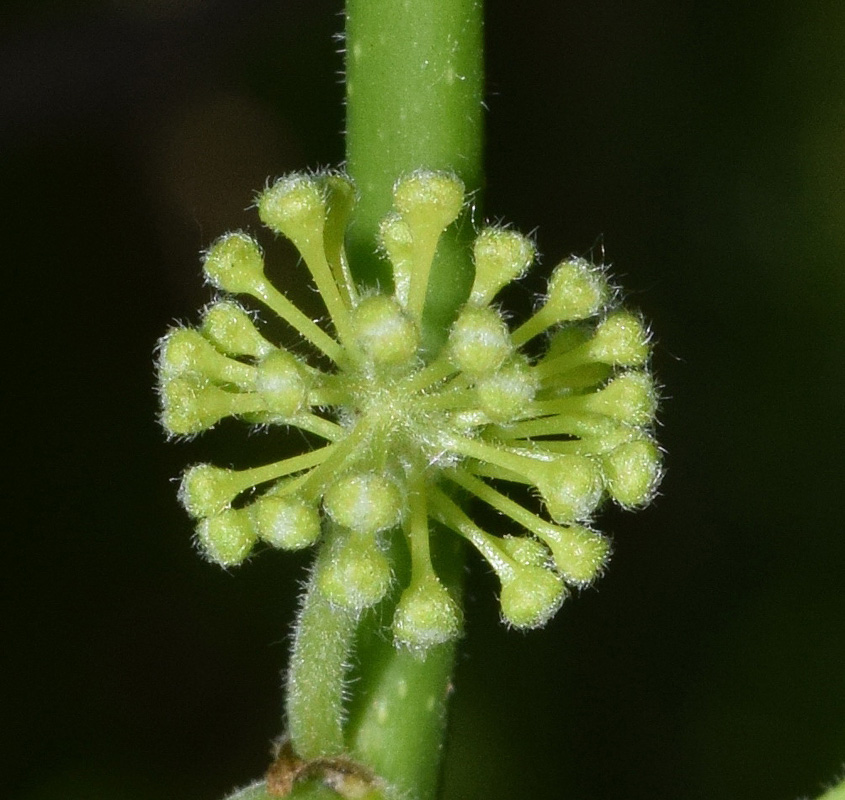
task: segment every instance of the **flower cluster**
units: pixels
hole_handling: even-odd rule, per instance
[[[442,233],[457,219],[465,201],[463,184],[452,174],[419,171],[397,181],[392,212],[381,222],[381,246],[393,269],[393,292],[365,290],[354,283],[344,248],[344,235],[355,197],[353,185],[338,174],[294,175],[279,180],[260,194],[257,205],[262,223],[291,241],[303,258],[327,309],[331,325],[319,326],[285,297],[265,276],[263,252],[254,239],[239,231],[216,240],[204,258],[208,282],[227,296],[206,307],[200,328],[174,328],[160,342],[159,373],[163,426],[173,435],[193,435],[232,415],[253,423],[297,427],[325,442],[315,450],[240,472],[202,463],[185,471],[179,498],[198,523],[198,539],[208,558],[226,567],[244,561],[258,541],[287,550],[322,543],[315,586],[331,603],[356,613],[381,601],[395,579],[387,542],[404,535],[411,558],[411,576],[399,599],[392,625],[396,643],[420,649],[455,638],[461,629],[461,610],[432,567],[428,530],[432,518],[470,542],[498,575],[502,616],[514,627],[540,627],[555,613],[570,588],[587,585],[602,571],[609,554],[609,541],[590,526],[592,517],[606,497],[629,509],[649,503],[661,477],[660,452],[652,436],[657,394],[649,368],[649,335],[640,317],[620,307],[602,269],[580,258],[569,258],[554,268],[541,304],[528,320],[512,328],[494,302],[501,288],[524,274],[536,257],[533,242],[511,229],[488,226],[473,241],[474,282],[439,354],[424,352],[420,332],[432,261]],[[332,367],[324,369],[266,339],[251,315],[229,295],[249,295],[293,327]],[[514,534],[501,536],[483,530],[455,500],[456,490],[475,496],[513,523]],[[542,336],[546,348],[540,357],[525,353],[525,345]]]

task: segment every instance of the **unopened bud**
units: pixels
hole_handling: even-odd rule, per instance
[[[207,252],[204,263],[204,270],[209,281],[217,288],[232,293],[251,293],[263,282],[264,260],[259,245],[250,237],[242,232],[228,233],[216,241]]]
[[[500,602],[503,618],[515,627],[526,629],[541,627],[553,616],[560,606],[565,596],[565,589],[562,579],[553,572],[543,566],[528,566],[518,565],[509,576],[501,576],[502,583]]]
[[[535,471],[534,481],[552,518],[559,523],[586,519],[594,512],[602,496],[602,474],[597,464],[587,456],[565,454],[557,456],[554,460],[542,463]]]
[[[326,490],[323,500],[326,511],[338,524],[357,532],[373,533],[390,528],[398,523],[402,508],[402,498],[395,484],[390,480],[375,473],[354,473],[345,476],[336,481]]]
[[[352,323],[356,339],[362,350],[372,358],[375,363],[392,366],[408,365],[412,364],[419,344],[419,333],[414,322],[391,296],[377,295],[364,299],[354,311]]]
[[[205,553],[210,560],[224,567],[232,566],[242,563],[249,554],[257,539],[257,535],[246,509],[226,509],[219,514],[202,520],[197,527],[197,537]]]
[[[184,473],[179,490],[179,499],[190,515],[196,518],[210,517],[218,514],[228,507],[239,491],[234,484],[235,472],[209,464],[199,464],[191,467]]]
[[[471,301],[478,305],[484,305],[490,302],[505,285],[522,276],[535,258],[535,248],[531,240],[515,231],[492,227],[482,230],[475,240],[474,245],[475,278],[470,297]]]
[[[248,507],[258,534],[261,539],[277,548],[288,550],[297,550],[310,546],[319,538],[321,527],[319,511],[315,505],[307,503],[297,496],[277,496],[270,494],[260,498]]]
[[[573,258],[563,262],[555,268],[549,282],[546,301],[543,307],[543,313],[548,316],[549,324],[587,319],[597,313],[609,300],[609,289],[604,275],[600,269],[581,258]]]
[[[598,576],[606,564],[610,554],[610,544],[608,539],[600,534],[580,525],[574,525],[563,527],[544,525],[539,533],[551,551],[556,569],[561,573],[567,582],[578,585],[586,585]]]
[[[291,241],[302,251],[303,245],[317,238],[322,239],[326,217],[326,200],[324,190],[317,178],[302,174],[295,174],[280,179],[261,193],[258,199],[258,212],[262,222],[275,232],[283,235]]]
[[[457,218],[463,205],[464,187],[462,181],[453,174],[420,170],[399,180],[394,187],[394,200],[396,209],[409,224],[412,230],[419,228],[430,230],[441,231]]]
[[[361,611],[378,603],[387,592],[392,581],[392,571],[389,561],[379,547],[375,536],[370,534],[357,534],[353,532],[339,535],[329,546],[329,550],[318,573],[317,584],[321,594],[333,604],[354,612]]]
[[[308,376],[295,357],[287,351],[274,349],[258,365],[258,375],[255,387],[265,400],[271,413],[283,419],[290,418],[302,410],[307,404],[309,385]]]
[[[659,448],[652,440],[641,438],[621,445],[603,456],[602,461],[607,491],[616,502],[627,508],[642,506],[650,502],[653,498],[661,477],[661,460]]]
[[[457,368],[471,375],[482,375],[496,370],[513,351],[508,329],[501,317],[494,309],[486,306],[467,305],[463,310],[451,329],[448,344],[451,360]]]
[[[641,320],[635,315],[625,311],[619,311],[609,315],[597,328],[594,337],[588,346],[591,357],[600,362],[617,366],[641,366],[648,360],[649,351],[648,334]]]
[[[413,583],[402,594],[393,619],[393,633],[397,643],[416,649],[423,649],[452,640],[460,634],[462,611],[446,589],[435,576],[431,576],[421,582]]]
[[[249,356],[259,358],[274,350],[274,346],[261,335],[249,314],[239,305],[231,301],[218,301],[207,307],[205,311],[201,330],[203,335],[220,351],[232,356]]]
[[[513,359],[491,374],[481,376],[475,384],[480,407],[491,420],[502,423],[510,421],[522,414],[534,398],[539,385],[535,375],[523,360]]]

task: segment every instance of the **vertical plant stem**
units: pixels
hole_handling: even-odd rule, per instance
[[[392,208],[392,188],[398,177],[420,168],[451,171],[459,176],[476,200],[482,181],[482,129],[483,53],[481,0],[348,0],[346,27],[347,131],[347,170],[358,186],[360,199],[347,240],[350,261],[361,280],[388,286],[391,279],[385,263],[376,256],[378,223]],[[459,304],[466,299],[473,274],[468,245],[473,233],[469,213],[442,238],[432,270],[425,309],[423,339],[430,352],[438,348]]]
[[[350,261],[359,280],[388,286],[391,280],[385,264],[377,255],[379,221],[391,210],[393,184],[402,175],[420,169],[452,171],[461,178],[476,204],[482,180],[482,123],[483,55],[481,0],[348,0],[346,25],[347,75],[347,169],[358,187],[360,199],[347,240]],[[405,650],[397,650],[371,625],[362,629],[359,642],[359,671],[347,734],[350,751],[396,788],[419,800],[428,800],[436,795],[445,723],[445,713],[454,661],[454,645],[433,647],[424,660]],[[431,274],[423,319],[423,342],[428,352],[437,352],[460,304],[466,299],[473,273],[470,255],[472,224],[469,209],[441,240]],[[432,552],[443,580],[459,593],[463,560],[454,536],[441,543],[435,535]],[[405,544],[397,541],[393,549],[400,552]]]
[[[346,17],[347,77],[347,168],[360,191],[346,246],[356,280],[388,286],[392,278],[377,253],[379,222],[392,209],[392,189],[397,178],[418,169],[451,171],[462,179],[476,206],[481,182],[483,57],[481,0],[348,0]],[[287,713],[293,748],[304,759],[338,755],[343,749],[372,769],[403,797],[430,800],[436,793],[454,655],[452,644],[433,647],[424,658],[393,646],[384,632],[397,597],[365,616],[357,632],[357,664],[347,725],[341,729],[343,689],[356,622],[320,599],[312,576],[296,631],[288,687]],[[473,272],[469,245],[473,234],[470,208],[441,240],[431,273],[423,317],[423,340],[429,352],[437,352],[456,313],[468,294]],[[432,540],[432,558],[444,583],[459,595],[463,562],[457,537],[444,537],[442,544],[435,533]],[[408,569],[407,554],[401,535],[391,544],[398,574]]]
[[[287,679],[286,708],[288,732],[297,755],[304,759],[339,755],[345,748],[342,726],[344,689],[349,658],[356,628],[356,621],[353,615],[330,604],[316,588],[316,582],[323,558],[318,558],[307,586],[296,628]]]
[[[384,615],[392,614],[392,603],[389,609],[379,608],[361,629],[357,646],[358,664],[347,736],[352,754],[375,771],[404,797],[420,800],[431,800],[437,793],[445,730],[447,701],[452,687],[451,678],[454,666],[455,644],[451,642],[430,648],[424,658],[406,649],[396,649],[383,629]],[[431,545],[436,569],[443,582],[456,596],[460,596],[464,561],[462,544],[455,535],[433,528]],[[392,555],[400,573],[400,585],[406,584],[409,574],[408,555],[403,542],[396,541]]]

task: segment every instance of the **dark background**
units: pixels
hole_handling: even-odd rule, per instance
[[[615,535],[615,563],[599,585],[569,603],[547,630],[526,635],[506,631],[497,621],[494,580],[476,568],[469,587],[467,639],[461,649],[446,767],[447,798],[790,800],[815,793],[845,762],[845,540],[842,523],[845,255],[845,5],[839,0],[649,0],[578,2],[488,0],[488,214],[537,233],[546,268],[570,252],[604,257],[657,334],[655,365],[666,389],[661,415],[668,470],[660,499],[638,516],[609,512],[601,523]],[[2,794],[15,800],[110,798],[212,800],[263,772],[270,740],[278,734],[287,634],[306,557],[269,553],[228,574],[198,559],[172,482],[184,465],[246,440],[238,426],[190,444],[166,443],[157,423],[151,350],[173,319],[192,321],[209,294],[200,281],[198,252],[224,230],[257,225],[247,206],[268,175],[342,161],[341,61],[332,38],[342,25],[339,0],[121,0],[70,3],[17,0],[0,22],[0,260],[2,264],[7,508],[2,552]]]

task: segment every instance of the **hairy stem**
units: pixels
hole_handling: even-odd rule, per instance
[[[318,574],[325,556],[325,547],[322,558],[318,558],[306,589],[295,631],[293,647],[287,681],[287,717],[288,733],[298,756],[305,759],[339,755],[345,748],[342,721],[344,716],[343,697],[347,666],[356,628],[356,621],[353,615],[330,604],[320,593],[316,586]]]

